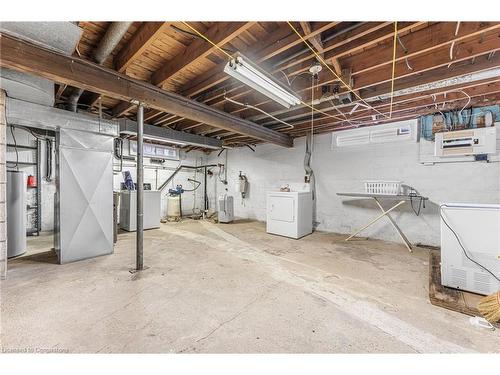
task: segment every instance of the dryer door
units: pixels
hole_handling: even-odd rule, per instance
[[[269,219],[277,221],[281,221],[290,223],[294,222],[295,218],[295,198],[291,196],[275,195],[269,195],[268,200]]]

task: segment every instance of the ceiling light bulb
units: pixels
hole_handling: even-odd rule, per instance
[[[309,67],[309,72],[313,75],[317,75],[322,69],[322,67],[320,63],[316,60],[310,68]]]

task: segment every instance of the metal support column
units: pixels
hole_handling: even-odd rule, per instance
[[[208,214],[208,206],[207,187],[207,166],[204,166],[204,204],[203,219],[206,219]]]
[[[137,214],[136,237],[136,270],[143,270],[143,205],[144,185],[143,187],[144,179],[143,156],[143,123],[144,107],[140,102],[137,111],[137,161],[136,165],[137,187],[136,198],[137,196]]]

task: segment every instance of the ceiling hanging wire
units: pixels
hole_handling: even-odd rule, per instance
[[[248,108],[256,110],[273,119],[283,124],[289,128],[289,129],[293,129],[295,127],[294,126],[280,119],[261,109],[255,106],[237,101],[226,96],[226,94],[224,91],[224,99],[234,104],[242,106]]]
[[[302,76],[306,74],[309,75],[310,75],[310,72],[308,71],[305,71],[301,72],[297,74],[295,74],[290,82],[290,86],[293,85],[293,84],[296,79],[297,78]],[[305,77],[306,79],[308,78],[306,77]]]
[[[446,98],[446,94],[454,92],[458,92],[464,94],[467,98],[468,99],[466,103],[460,110],[458,114],[458,116],[462,117],[462,113],[464,110],[470,103],[472,99],[471,98],[464,90],[460,89],[455,89],[457,90],[452,90],[444,92],[443,94],[444,98]],[[444,103],[443,106],[444,108]]]
[[[339,110],[335,104],[334,104],[332,100],[329,100],[330,103],[334,109],[344,117],[346,122],[347,122],[351,125],[355,126],[355,124],[353,124],[351,120],[347,118],[347,117],[343,112]],[[355,111],[351,111],[350,114],[351,114]],[[354,106],[353,109],[358,107]]]
[[[403,50],[404,54],[406,55],[408,52],[408,50],[403,43],[398,33],[397,36],[397,40],[399,44]],[[405,57],[405,62],[408,69],[408,70],[413,71],[413,69],[409,63],[408,59],[409,58]]]
[[[455,40],[453,40],[450,46],[449,54],[450,56],[450,62],[447,67],[449,68],[452,65],[453,61],[453,51],[455,44]],[[458,21],[456,27],[454,36],[457,36],[459,31],[460,25],[460,23],[462,22]]]
[[[184,21],[181,21],[182,25],[183,24],[194,32],[213,46],[222,52],[231,60],[233,57],[227,52],[215,43],[201,33]],[[324,115],[331,118],[338,119],[339,119],[339,117],[334,115],[329,114],[325,112],[314,108],[310,105],[301,100],[301,104],[302,104],[310,108],[315,111]]]
[[[279,70],[279,72],[281,72],[285,78],[288,84],[288,86],[291,86],[291,82],[288,77],[286,73],[283,70]]]
[[[463,93],[468,100],[467,102],[458,113],[460,117],[461,114],[469,105],[472,99],[464,90],[460,89],[456,89],[454,90],[443,91],[431,94],[424,95],[422,98],[426,98],[428,97],[432,99],[434,103],[434,107],[438,113],[440,113],[444,118],[446,117],[440,109],[444,109],[448,101],[446,101],[447,93],[458,92]],[[373,121],[361,121],[361,119],[368,116],[365,115],[360,117],[349,120],[348,121],[352,127],[356,127],[373,124]],[[316,130],[325,128],[329,126],[334,126],[338,123],[331,123],[327,124],[324,124],[316,127]],[[365,106],[361,103],[357,103],[351,112],[351,115],[356,110],[358,106]],[[438,102],[436,97],[443,94],[443,102]],[[346,127],[342,126],[336,129],[346,129],[350,127]],[[388,105],[384,104],[379,107],[384,107]],[[467,118],[471,115],[466,115]]]
[[[330,67],[325,61],[314,49],[297,30],[288,20],[287,22],[290,27],[299,37],[302,41],[313,53],[320,62],[329,69],[336,79],[340,81],[350,92],[362,102],[369,107],[381,115],[387,117],[386,115],[380,112],[370,105],[358,94]]]
[[[394,24],[394,30],[393,51],[392,72],[391,85],[390,106],[389,114],[389,118],[392,118],[393,103],[394,95],[394,86],[395,76],[396,56],[396,52],[398,35],[397,26],[397,21],[395,21]]]

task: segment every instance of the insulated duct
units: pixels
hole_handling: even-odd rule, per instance
[[[82,29],[70,22],[2,22],[0,24],[0,32],[16,37],[59,52],[69,56],[73,53],[82,33]],[[52,107],[54,104],[54,82],[50,80],[33,75],[4,68],[0,68],[0,88],[6,91],[9,97],[43,105]]]
[[[93,52],[92,57],[95,62],[102,65],[119,43],[133,22],[113,22],[108,28],[99,45]],[[73,112],[77,112],[77,106],[79,99],[84,91],[83,89],[72,87],[68,98],[67,109]]]

